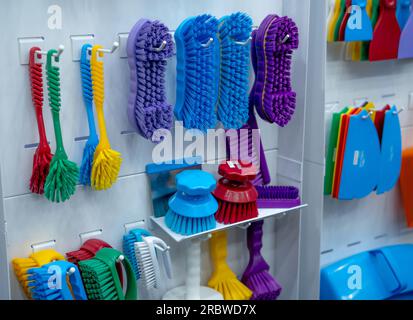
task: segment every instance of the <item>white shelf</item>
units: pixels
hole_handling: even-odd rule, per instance
[[[169,229],[165,223],[165,218],[163,217],[159,218],[151,217],[152,224],[158,226],[164,231],[175,241],[179,243],[186,240],[198,238],[209,234],[218,231],[229,229],[234,227],[246,225],[253,222],[273,217],[280,215],[284,215],[288,213],[292,213],[303,208],[307,207],[307,203],[299,206],[290,208],[278,209],[273,208],[269,209],[259,209],[259,214],[256,218],[228,225],[217,223],[216,229],[212,229],[205,232],[199,233],[189,236],[184,236],[176,233]]]

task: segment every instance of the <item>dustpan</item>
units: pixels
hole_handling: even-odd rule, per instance
[[[377,185],[378,181],[378,174],[380,167],[380,145],[376,129],[367,111],[363,110],[358,114],[349,117],[346,143],[341,173],[341,178],[339,188],[338,199],[343,200],[359,199],[364,197],[371,193]]]
[[[413,190],[413,148],[410,148],[403,151],[402,156],[402,163],[400,179],[400,188],[403,205],[408,227],[413,229],[413,196],[412,198]]]
[[[326,161],[326,166],[324,188],[324,195],[330,195],[332,191],[333,185],[334,167],[336,159],[336,154],[340,123],[341,115],[348,112],[349,108],[347,107],[338,112],[333,113],[329,140]]]
[[[396,17],[396,0],[380,0],[380,14],[374,30],[373,37],[370,47],[369,57],[370,61],[376,61],[393,59],[397,59],[398,57],[399,46],[401,30]]]
[[[413,56],[413,40],[412,42],[413,36],[413,12],[412,12],[401,34],[399,46],[398,57],[399,59],[412,58]]]
[[[372,39],[373,34],[373,30],[370,18],[367,13],[367,0],[352,0],[351,13],[348,18],[345,29],[345,35],[344,37],[346,42],[357,41],[368,41]]]
[[[380,171],[380,175],[377,190],[377,194],[382,194],[389,191],[394,188],[400,176],[402,156],[402,140],[400,123],[397,109],[394,105],[390,110],[386,111],[381,146]]]

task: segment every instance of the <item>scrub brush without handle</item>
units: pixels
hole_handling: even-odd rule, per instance
[[[61,108],[60,81],[60,74],[59,67],[52,65],[52,59],[59,63],[59,57],[53,57],[57,54],[57,50],[52,49],[47,52],[47,78],[49,101],[52,113],[54,127],[56,142],[56,150],[50,165],[50,170],[45,183],[45,195],[48,200],[59,203],[67,200],[75,193],[79,175],[79,169],[76,163],[69,160],[64,148],[63,143],[62,133],[59,113]]]
[[[216,47],[220,57],[220,65],[217,66],[219,70],[219,92],[217,106],[218,119],[223,123],[225,129],[239,129],[248,121],[248,103],[250,52],[250,40],[252,29],[252,19],[245,13],[238,12],[224,17],[219,20],[218,31],[218,38],[220,45]]]
[[[78,262],[81,270],[84,283],[89,300],[137,300],[137,295],[136,279],[133,272],[132,267],[128,259],[115,249],[103,248],[92,259]],[[116,268],[116,262],[121,262],[125,269],[127,277],[127,284],[126,293],[124,294]]]
[[[197,129],[204,132],[216,126],[217,118],[215,111],[218,90],[216,69],[218,64],[218,56],[216,53],[216,48],[219,44],[216,38],[218,21],[214,16],[204,14],[184,20],[177,29],[175,33],[175,39],[177,51],[177,81],[176,104],[174,110],[175,115],[178,120],[183,122],[185,128],[190,129]]]
[[[209,241],[211,258],[214,266],[214,270],[208,282],[208,286],[219,292],[223,295],[225,300],[248,300],[251,298],[252,294],[251,290],[238,280],[236,274],[232,271],[227,263],[227,234],[224,230],[223,232],[214,233]]]
[[[282,291],[282,288],[278,282],[273,278],[269,272],[270,268],[266,261],[264,259],[261,254],[263,231],[263,221],[259,221],[254,223],[248,228],[247,235],[247,244],[250,255],[250,259],[247,267],[242,277],[242,281],[253,293],[251,300],[276,300]]]
[[[86,109],[89,129],[89,136],[84,148],[82,161],[80,169],[80,182],[81,184],[90,186],[91,182],[91,175],[95,150],[99,142],[96,129],[93,111],[93,93],[91,72],[90,59],[90,51],[92,47],[89,43],[82,46],[80,66],[83,98]]]
[[[162,284],[160,261],[161,260],[165,269],[167,277],[170,279],[172,278],[172,265],[169,251],[170,249],[168,245],[160,238],[148,236],[150,237],[143,237],[143,241],[137,242],[134,243],[136,258],[138,262],[140,273],[143,284],[148,290],[155,289],[160,289]],[[159,258],[160,255],[162,259]]]
[[[47,140],[43,116],[43,103],[44,99],[43,94],[43,82],[42,63],[36,63],[36,52],[42,50],[36,46],[30,49],[29,66],[31,88],[32,100],[35,111],[40,141],[33,158],[33,164],[32,175],[30,181],[30,189],[32,193],[43,194],[44,192],[44,186],[50,167],[50,163],[53,156],[51,153],[50,147]]]
[[[97,190],[106,190],[112,187],[118,177],[122,161],[121,154],[111,148],[106,129],[104,114],[104,70],[103,61],[98,61],[98,55],[102,59],[104,55],[102,51],[97,51],[103,47],[99,45],[92,46],[91,68],[93,88],[93,92],[97,114],[100,133],[100,141],[95,152],[92,170],[91,183],[92,187]]]

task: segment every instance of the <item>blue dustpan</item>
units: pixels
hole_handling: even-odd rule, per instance
[[[397,8],[396,15],[400,28],[403,30],[409,18],[411,10],[411,0],[398,0],[397,3]]]
[[[399,59],[412,58],[413,56],[413,41],[412,43],[413,35],[413,13],[412,13],[409,18],[404,27],[402,31],[400,40],[398,56]]]
[[[380,144],[376,128],[367,111],[364,110],[358,114],[350,116],[346,144],[343,161],[341,180],[338,199],[345,200],[360,199],[370,194],[376,187],[378,183],[378,175],[380,160]]]
[[[366,10],[367,0],[352,0],[352,11],[347,23],[345,30],[345,42],[360,41],[370,41],[373,36],[373,29],[371,21],[368,15]]]
[[[380,174],[377,190],[377,194],[382,194],[389,191],[394,188],[394,187],[398,181],[400,175],[402,159],[402,140],[400,123],[397,109],[394,105],[391,109],[386,112],[384,123],[381,149]]]

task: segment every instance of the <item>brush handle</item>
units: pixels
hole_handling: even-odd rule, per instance
[[[98,61],[98,56],[103,59],[104,53],[98,50],[103,47],[100,45],[96,45],[92,47],[91,64],[92,83],[94,99],[96,108],[99,127],[100,135],[100,142],[98,148],[110,149],[110,145],[109,140],[107,134],[106,125],[104,115],[104,65],[103,61]]]
[[[209,241],[210,248],[210,252],[215,272],[222,270],[228,270],[227,259],[227,232],[225,231],[214,233]]]
[[[43,79],[42,64],[35,61],[36,57],[36,52],[42,50],[38,47],[32,47],[29,54],[29,65],[30,79],[32,99],[36,115],[37,122],[40,141],[39,144],[43,147],[49,147],[48,144],[45,128],[43,116],[43,103],[44,99],[43,92]]]
[[[186,286],[185,295],[185,300],[201,300],[200,290],[200,286],[201,264],[201,244],[199,240],[190,240],[187,245],[186,252],[186,275],[185,288]]]
[[[47,73],[47,78],[49,103],[52,113],[54,127],[56,142],[56,150],[55,154],[67,159],[67,155],[64,149],[62,135],[60,120],[61,97],[60,90],[60,71],[59,67],[52,65],[52,59],[59,63],[59,57],[54,57],[53,55],[58,53],[57,50],[52,49],[47,52],[47,63],[46,67]]]
[[[250,255],[249,266],[248,264],[247,270],[253,270],[257,268],[254,268],[259,266],[261,270],[264,269],[269,270],[269,265],[265,261],[261,254],[261,250],[263,246],[262,242],[263,234],[263,227],[264,221],[258,221],[251,224],[247,231],[247,244]]]
[[[91,73],[91,66],[89,56],[89,52],[92,47],[89,43],[82,46],[81,54],[81,58],[80,65],[82,85],[82,89],[83,97],[86,108],[88,120],[89,130],[90,135],[93,139],[98,138],[97,135],[94,117],[93,110],[93,89]]]

